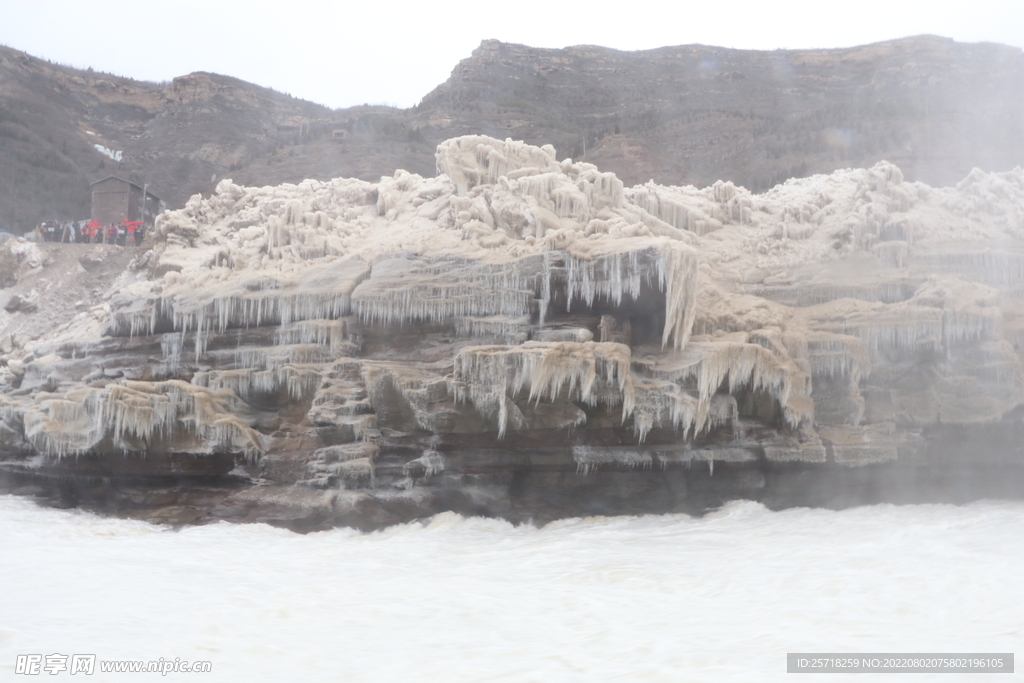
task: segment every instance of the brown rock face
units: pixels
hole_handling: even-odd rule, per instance
[[[708,185],[721,178],[758,191],[787,179],[847,167],[864,167],[883,159],[899,164],[908,178],[940,186],[955,183],[976,166],[987,170],[1010,169],[1024,161],[1024,57],[1020,49],[990,44],[962,44],[930,35],[845,49],[748,51],[693,45],[627,53],[588,45],[550,51],[487,40],[453,71],[452,78],[425,97],[417,109],[426,134],[435,127],[451,135],[473,132],[554,144],[562,155],[589,161],[620,176],[627,185],[654,180],[660,183]]]

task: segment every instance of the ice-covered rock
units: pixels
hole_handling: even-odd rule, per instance
[[[724,181],[703,189],[646,185],[630,188],[590,164],[557,160],[554,148],[468,135],[439,145],[435,179],[398,171],[376,183],[347,179],[257,188],[221,181],[214,194],[159,217],[154,245],[94,307],[21,351],[0,359],[0,453],[15,462],[35,453],[69,468],[70,456],[143,458],[152,453],[231,456],[260,483],[365,489],[373,496],[423,502],[422,486],[473,488],[463,477],[490,477],[488,486],[515,471],[622,472],[651,479],[703,459],[721,487],[730,481],[721,468],[793,463],[862,466],[924,457],[929,429],[1002,424],[1024,405],[1024,172],[973,173],[954,189],[908,183],[892,163],[790,181],[758,196]],[[0,338],[10,317],[26,310],[17,295],[0,296]],[[39,249],[15,241],[8,258],[30,269]]]

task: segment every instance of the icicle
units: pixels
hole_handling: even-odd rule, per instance
[[[539,326],[544,327],[548,307],[551,297],[551,276],[552,268],[550,252],[545,251],[543,255],[543,270],[541,275],[542,289],[542,293],[540,301],[539,320]]]
[[[446,467],[445,458],[435,450],[428,449],[419,457],[406,463],[403,467],[403,472],[409,475],[418,470],[423,470],[423,478],[430,478],[444,471]]]
[[[540,269],[542,257],[537,255],[495,264],[486,264],[453,256],[425,257],[414,262],[395,257],[374,264],[374,275],[357,287],[352,296],[352,306],[361,319],[370,324],[391,324],[416,321],[440,323],[463,317],[490,316],[520,317],[529,314],[534,298],[533,284]]]
[[[248,411],[234,395],[214,392],[176,380],[161,382],[142,382],[122,380],[103,389],[83,389],[69,393],[65,399],[47,399],[25,413],[25,435],[39,451],[60,457],[86,453],[108,437],[127,451],[132,443],[147,444],[154,440],[165,441],[180,433],[191,434],[197,439],[192,452],[209,453],[225,450],[257,457],[262,451],[259,435],[241,418]]]
[[[596,405],[599,399],[617,405],[622,403],[624,414],[628,414],[633,404],[632,380],[629,348],[621,344],[590,342],[544,342],[530,341],[518,346],[478,346],[462,348],[455,360],[455,371],[450,390],[459,402],[470,401],[483,415],[497,419],[499,436],[503,436],[508,426],[513,407],[508,400],[527,390],[526,397],[532,402],[553,401],[562,394],[589,405]]]
[[[696,311],[698,260],[695,252],[681,243],[661,238],[654,247],[592,255],[587,259],[570,254],[566,256],[569,311],[574,298],[579,298],[590,307],[598,296],[619,306],[626,294],[636,301],[644,284],[653,285],[665,293],[665,323],[662,342],[665,347],[671,340],[675,349],[683,349],[691,335]]]
[[[330,353],[336,356],[354,346],[348,337],[349,321],[345,319],[332,320],[328,319],[308,319],[279,326],[275,333],[275,345],[310,344],[325,345],[329,347]],[[293,362],[311,362],[307,360],[293,359]]]
[[[831,377],[846,376],[855,384],[870,374],[871,362],[867,347],[859,337],[847,335],[833,335],[821,332],[809,332],[804,335],[805,347],[801,354],[807,357],[814,374],[823,375]]]
[[[526,341],[529,334],[530,322],[527,316],[514,317],[500,316],[486,316],[459,318],[455,320],[456,335],[477,338],[495,337],[507,344],[518,344]]]
[[[573,446],[571,451],[573,458],[577,465],[577,475],[586,476],[603,464],[616,464],[625,466],[631,469],[652,469],[653,459],[650,451],[626,447]]]

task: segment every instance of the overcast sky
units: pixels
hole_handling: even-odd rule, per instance
[[[749,49],[844,47],[928,32],[968,42],[989,41],[1024,47],[1024,0],[940,0],[932,2],[889,0],[853,0],[844,3],[815,0],[658,1],[628,0],[624,2],[536,0],[507,0],[503,2],[353,2],[346,0],[327,3],[204,0],[83,2],[79,0],[38,0],[6,4],[0,22],[0,43],[59,63],[157,82],[200,70],[230,75],[332,107],[378,102],[409,107],[448,77],[454,65],[487,38],[542,47],[592,44],[627,50],[695,43]]]

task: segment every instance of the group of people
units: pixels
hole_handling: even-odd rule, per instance
[[[120,223],[112,223],[105,227],[94,219],[87,222],[79,221],[61,223],[57,221],[46,221],[37,227],[40,241],[49,242],[72,243],[93,243],[116,244],[125,246],[130,239],[132,246],[139,246],[145,237],[145,225],[143,221],[130,221],[125,217]]]

